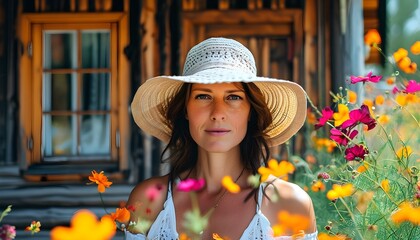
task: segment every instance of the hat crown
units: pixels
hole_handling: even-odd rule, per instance
[[[184,66],[183,73],[184,76],[192,75],[201,71],[214,68],[220,68],[229,69],[256,76],[256,67],[254,58],[251,52],[244,46],[235,40],[223,38],[210,38],[194,46],[189,52],[188,52]]]

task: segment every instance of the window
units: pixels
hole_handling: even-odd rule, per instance
[[[24,131],[22,138],[22,160],[25,164],[24,171],[35,165],[59,164],[64,162],[69,165],[112,163],[120,170],[126,169],[128,147],[122,147],[122,138],[127,139],[128,133],[129,80],[128,73],[128,63],[122,52],[128,41],[127,33],[128,29],[126,16],[120,13],[82,14],[30,14],[23,16],[21,39],[26,48],[20,63],[20,98],[21,106],[20,117]],[[81,170],[75,167],[74,172]]]

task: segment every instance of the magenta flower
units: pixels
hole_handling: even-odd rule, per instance
[[[339,144],[345,146],[348,144],[349,140],[349,138],[353,140],[356,135],[357,137],[358,131],[356,130],[351,131],[349,128],[348,130],[344,129],[340,130],[336,128],[333,128],[330,130],[330,134],[331,132],[330,138]]]
[[[362,83],[368,82],[372,82],[376,83],[380,81],[382,77],[383,76],[378,76],[372,75],[372,72],[370,72],[365,76],[360,76],[358,77],[354,76],[350,76],[351,83],[354,84],[360,82],[364,82]]]
[[[400,89],[399,91],[398,87],[395,86],[392,90],[392,93],[395,94],[400,92]]]
[[[373,129],[376,125],[376,121],[370,115],[369,109],[366,105],[362,105],[359,109],[355,109],[349,112],[349,115],[350,119],[346,120],[341,126],[342,129],[348,128],[348,127],[352,128],[356,126],[357,124],[362,123],[368,126],[368,130],[369,130]]]
[[[364,156],[369,153],[368,149],[364,147],[366,146],[360,145],[355,145],[355,146],[347,148],[345,151],[345,159],[348,161],[358,160],[362,160],[366,157]]]
[[[15,226],[7,225],[9,224],[4,224],[4,225],[0,227],[0,239],[3,240],[10,240],[15,239],[16,235],[16,233]]]
[[[419,91],[420,91],[420,82],[418,83],[414,80],[410,80],[407,85],[405,91],[407,93],[415,93]]]
[[[316,124],[315,125],[315,129],[319,129],[321,127],[325,125],[328,120],[332,119],[333,113],[334,113],[332,109],[330,107],[326,107],[322,110],[322,114],[321,118],[318,119],[318,123]]]
[[[205,181],[203,178],[199,179],[195,179],[189,178],[190,179],[183,180],[179,182],[177,186],[177,190],[185,192],[193,191],[197,191],[204,187],[205,183]]]

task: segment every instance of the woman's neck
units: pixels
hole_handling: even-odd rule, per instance
[[[218,192],[222,189],[221,181],[224,176],[230,176],[235,179],[244,171],[244,167],[241,161],[239,149],[224,153],[211,153],[200,150],[198,152],[198,159],[196,167],[192,171],[194,178],[204,178],[206,182],[206,190],[210,193],[214,192]]]

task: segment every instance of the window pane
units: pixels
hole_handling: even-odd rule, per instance
[[[106,115],[86,115],[82,117],[81,140],[81,144],[80,148],[81,154],[110,154],[110,118],[108,114]]]
[[[110,64],[110,35],[109,31],[82,31],[82,68],[109,68]]]
[[[103,110],[107,111],[110,110],[110,88],[109,73],[100,73],[98,74],[83,74],[83,87],[81,99],[82,99],[82,110]]]
[[[44,119],[45,125],[50,125],[45,129],[44,140],[44,152],[45,156],[54,156],[71,155],[76,154],[77,151],[75,130],[76,126],[74,121],[76,117],[68,116],[57,116],[45,115]]]
[[[46,73],[44,79],[44,85],[43,83],[44,91],[44,98],[43,111],[62,111],[75,109],[75,101],[74,91],[71,90],[76,88],[76,81],[72,81],[72,74],[52,74]]]
[[[44,68],[49,69],[67,68],[71,69],[76,67],[76,54],[75,50],[76,38],[76,32],[54,32],[48,31],[44,33],[45,39],[45,43],[44,64]]]

